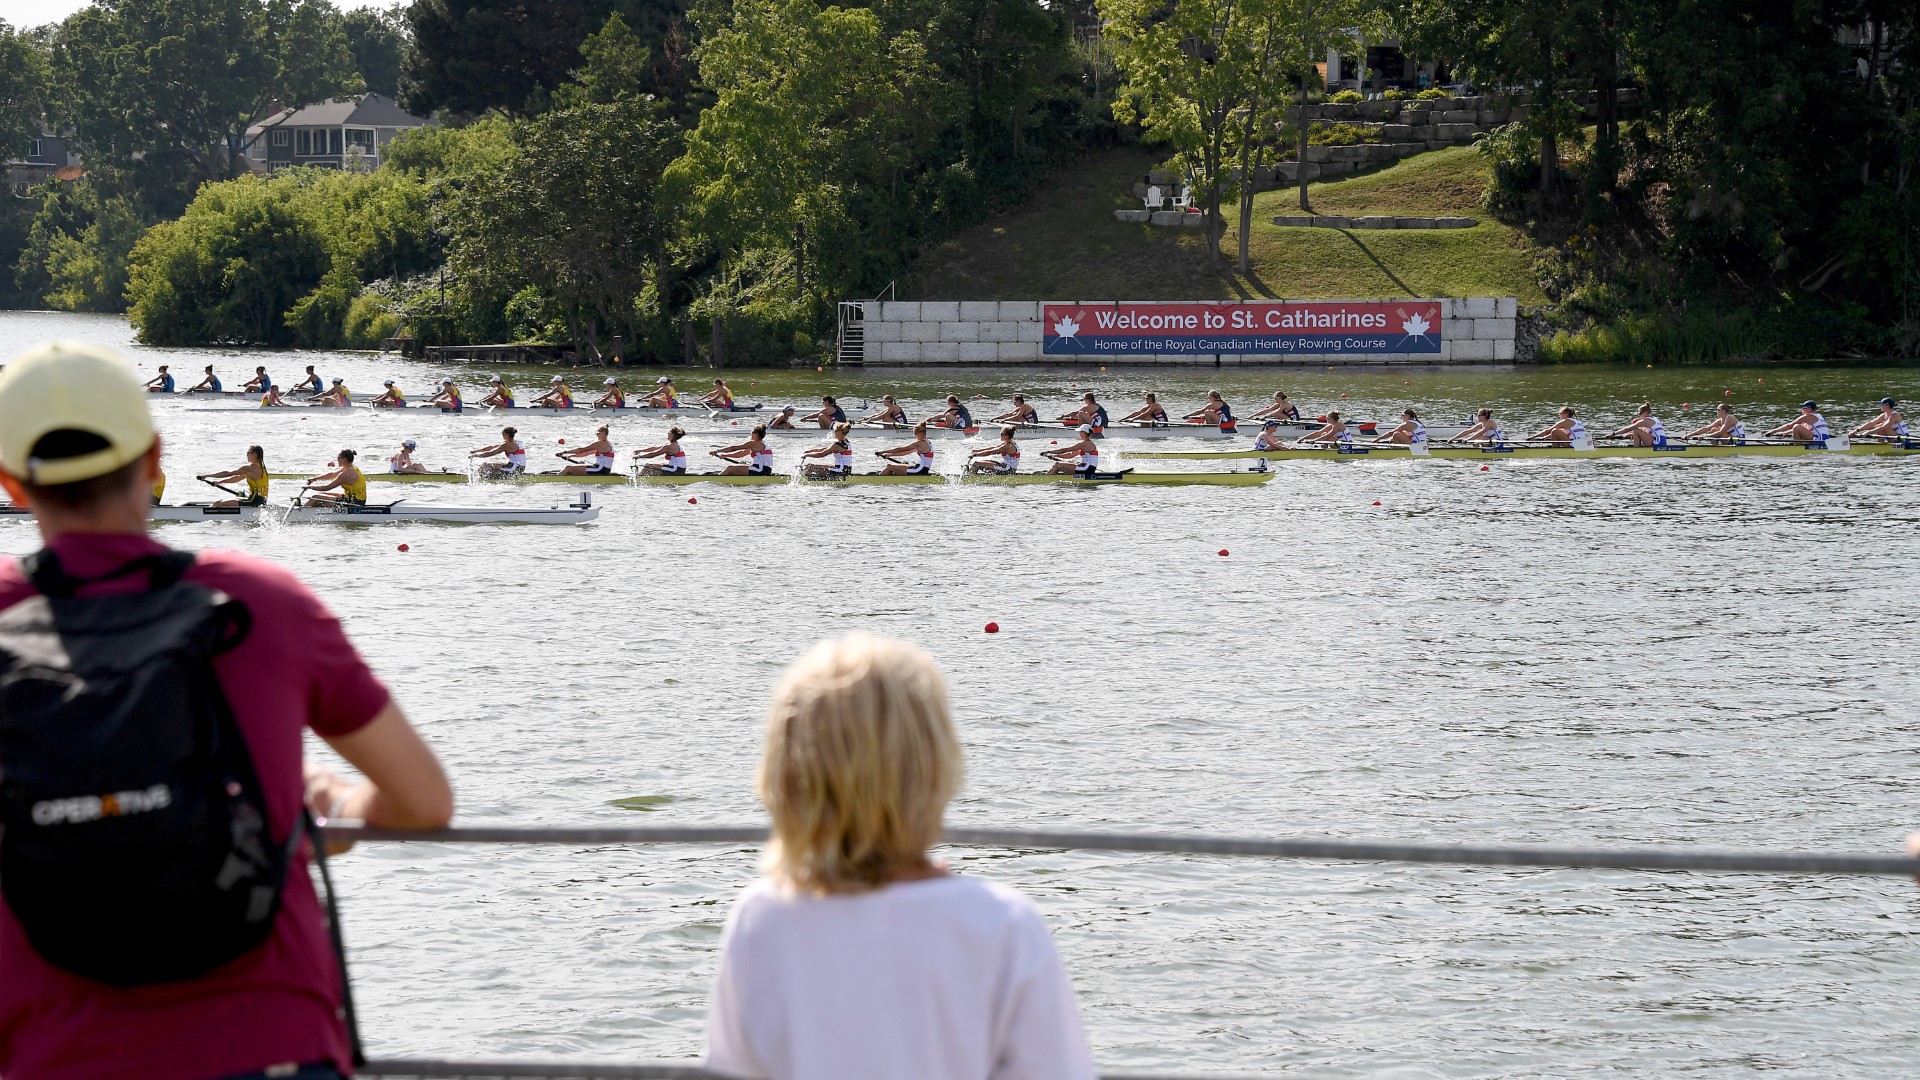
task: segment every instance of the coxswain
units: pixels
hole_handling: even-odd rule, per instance
[[[402,390],[396,386],[394,379],[383,380],[383,391],[371,400],[370,404],[377,408],[406,408],[406,399]]]
[[[321,393],[324,389],[323,379],[315,371],[315,365],[308,365],[305,369],[306,378],[293,386],[291,392],[315,394]]]
[[[560,452],[559,457],[574,462],[561,469],[562,475],[611,475],[615,461],[615,451],[609,437],[610,427],[604,424],[597,427],[595,440],[586,445]],[[579,459],[592,456],[592,463],[587,463]]]
[[[475,449],[469,453],[470,459],[500,456],[505,458],[504,462],[483,461],[480,467],[480,473],[483,478],[494,479],[517,475],[526,471],[526,446],[517,440],[517,428],[509,426],[501,429],[501,438],[498,443]]]
[[[333,377],[331,386],[328,391],[315,397],[312,403],[324,407],[350,407],[352,403],[351,398],[351,393],[341,377]]]
[[[772,475],[774,452],[766,445],[767,424],[761,423],[753,428],[747,440],[737,444],[710,451],[710,455],[729,463],[720,471],[724,475]]]
[[[1300,419],[1299,410],[1283,391],[1275,391],[1271,405],[1251,415],[1250,419],[1275,419],[1296,421]]]
[[[670,376],[660,376],[656,381],[656,389],[648,398],[646,403],[649,408],[676,408],[680,405]]]
[[[805,460],[803,475],[810,479],[823,479],[842,478],[851,474],[853,466],[853,456],[849,440],[851,424],[845,421],[834,423],[831,443],[802,452]],[[818,459],[828,459],[826,464],[813,463]]]
[[[883,395],[881,407],[873,413],[858,419],[857,424],[875,424],[885,427],[909,427],[911,422],[904,409],[891,394]]]
[[[1493,411],[1489,408],[1482,408],[1477,411],[1475,422],[1464,429],[1450,441],[1474,443],[1499,443],[1503,441],[1504,434],[1500,426],[1495,422]]]
[[[664,443],[633,451],[632,457],[636,462],[647,459],[662,459],[658,462],[646,464],[641,470],[642,476],[665,475],[682,475],[686,473],[686,453],[679,443],[686,433],[680,426],[670,427]]]
[[[1254,451],[1265,451],[1286,449],[1286,444],[1281,435],[1281,420],[1274,418],[1268,418],[1262,428],[1256,435],[1253,447]]]
[[[462,413],[464,408],[461,392],[452,378],[443,378],[437,391],[427,404],[437,407],[444,413]]]
[[[876,455],[889,462],[880,472],[885,475],[926,475],[931,473],[935,458],[935,451],[927,435],[928,422],[924,420],[914,425],[913,432],[915,438],[912,443],[884,450],[875,451]],[[912,453],[916,459],[911,462],[900,462],[897,457]]]
[[[574,406],[571,391],[563,376],[556,375],[551,377],[549,391],[532,403],[534,407],[561,409],[570,409]]]
[[[407,439],[402,442],[400,449],[387,459],[388,472],[392,474],[423,474],[429,471],[425,466],[415,462],[412,457],[412,452],[418,447],[414,439]]]
[[[494,375],[489,377],[490,393],[479,403],[484,407],[502,409],[512,409],[516,407],[513,393],[500,376]]]
[[[1714,420],[1703,426],[1685,434],[1687,440],[1700,439],[1723,443],[1744,443],[1746,436],[1744,425],[1737,417],[1732,406],[1722,403],[1716,406],[1716,416]]]
[[[1014,394],[1012,401],[1012,408],[1007,412],[992,418],[992,422],[1000,423],[1009,422],[1016,424],[1031,424],[1036,425],[1041,422],[1036,409],[1029,403],[1022,394]]]
[[[1767,432],[1768,436],[1783,436],[1795,442],[1808,443],[1823,443],[1832,436],[1825,417],[1819,413],[1817,401],[1807,400],[1801,405],[1798,417]]]
[[[714,378],[714,389],[703,396],[702,403],[711,409],[719,411],[734,411],[734,397],[724,379]]]
[[[975,427],[970,412],[957,396],[950,394],[947,399],[947,407],[942,413],[933,418],[933,423],[954,430],[971,432]]]
[[[1425,444],[1428,439],[1426,428],[1412,408],[1404,409],[1402,422],[1391,430],[1379,435],[1371,441],[1376,444],[1386,443],[1407,446]]]
[[[1083,402],[1080,407],[1057,418],[1073,426],[1087,426],[1092,428],[1092,434],[1097,438],[1103,436],[1105,428],[1108,424],[1108,414],[1104,407],[1098,404],[1093,393],[1089,392],[1083,395]]]
[[[266,503],[269,490],[269,476],[264,463],[264,449],[258,445],[248,446],[245,465],[232,470],[201,476],[197,479],[214,483],[245,482],[247,492],[244,497],[222,500],[212,503],[215,507],[260,506]]]
[[[1556,422],[1532,436],[1530,441],[1543,441],[1562,446],[1572,446],[1587,440],[1587,433],[1583,423],[1577,416],[1577,412],[1572,406],[1565,406],[1559,409]]]
[[[827,429],[839,424],[847,422],[847,415],[833,396],[822,396],[822,408],[815,413],[802,418],[803,421],[816,421],[820,428]]]
[[[1099,471],[1100,459],[1100,449],[1095,440],[1095,431],[1093,425],[1084,423],[1075,429],[1080,438],[1074,444],[1057,449],[1043,451],[1042,456],[1054,460],[1050,473],[1060,474],[1091,475]]]
[[[157,375],[145,384],[146,392],[154,394],[170,394],[174,392],[175,382],[169,371],[168,365],[159,365]]]
[[[604,380],[602,395],[594,401],[592,407],[596,409],[621,409],[625,407],[625,398],[623,390],[619,386],[617,378],[609,377]]]
[[[270,382],[264,387],[259,407],[290,407],[288,402],[284,400],[276,385]]]
[[[201,382],[181,393],[188,394],[200,392],[222,393],[222,383],[215,373],[213,365],[207,365],[204,369],[205,375]]]
[[[1021,452],[1015,438],[1018,429],[1011,424],[1001,428],[997,444],[969,452],[968,472],[975,474],[1009,475],[1017,472],[1021,456]]]
[[[790,430],[795,429],[794,419],[797,410],[793,405],[786,405],[778,412],[767,426],[771,429]]]
[[[1219,391],[1209,391],[1206,402],[1202,409],[1186,415],[1183,419],[1192,422],[1196,421],[1207,426],[1218,426],[1219,430],[1230,433],[1238,430],[1230,408]]]
[[[364,475],[355,465],[356,451],[344,448],[336,457],[336,470],[307,478],[303,492],[303,503],[310,506],[365,506],[367,498],[367,482]],[[338,494],[328,493],[337,488]],[[306,495],[307,490],[317,494]]]
[[[1122,423],[1132,423],[1136,422],[1157,425],[1167,424],[1169,418],[1165,408],[1159,403],[1155,394],[1150,392],[1145,395],[1145,402],[1143,406],[1122,418]]]
[[[1609,438],[1629,438],[1634,446],[1660,448],[1667,446],[1667,438],[1663,423],[1655,416],[1650,402],[1645,402],[1639,408],[1634,420],[1611,434]]]
[[[255,375],[243,385],[242,390],[246,392],[254,392],[263,393],[274,383],[263,366],[256,366]]]
[[[1337,411],[1328,413],[1321,427],[1297,440],[1295,445],[1312,444],[1322,444],[1338,446],[1350,446],[1354,439],[1354,432]]]
[[[1849,432],[1849,436],[1860,436],[1894,438],[1907,438],[1909,434],[1909,427],[1903,416],[1897,409],[1897,401],[1891,397],[1883,397],[1878,403],[1880,412],[1877,416],[1857,426]]]

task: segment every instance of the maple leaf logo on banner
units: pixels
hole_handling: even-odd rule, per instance
[[[1395,312],[1402,317],[1401,331],[1409,339],[1423,339],[1428,337],[1434,328],[1421,311],[1409,315],[1402,311]]]
[[[1074,337],[1081,325],[1071,317],[1061,316],[1053,327],[1059,337]]]

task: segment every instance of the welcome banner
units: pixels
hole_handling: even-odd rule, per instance
[[[1051,302],[1042,305],[1045,353],[1063,355],[1218,353],[1253,354],[1433,353],[1442,351],[1442,304],[1437,301],[1299,302],[1274,301],[1234,303],[1085,303]]]

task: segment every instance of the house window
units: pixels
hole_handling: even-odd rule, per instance
[[[369,154],[374,151],[374,133],[369,130],[353,129],[346,132],[346,140],[348,146]]]
[[[296,155],[301,156],[308,156],[312,155],[311,132],[306,129],[296,131]]]
[[[271,134],[271,145],[279,147],[286,147],[289,143],[289,133],[284,130],[275,129]]]
[[[44,160],[44,147],[43,140],[39,139],[34,139],[30,141],[27,153],[28,160]]]
[[[341,129],[336,128],[328,130],[328,141],[330,145],[329,154],[337,156],[343,153],[342,136]]]

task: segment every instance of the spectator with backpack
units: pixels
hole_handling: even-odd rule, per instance
[[[141,385],[124,359],[103,348],[72,342],[43,345],[15,359],[0,376],[0,486],[34,512],[45,547],[22,562],[0,561],[0,1038],[0,1074],[11,1080],[242,1080],[328,1080],[349,1074],[358,1056],[339,948],[307,868],[315,853],[308,812],[395,828],[439,828],[452,817],[453,795],[438,762],[317,596],[281,567],[239,553],[175,553],[147,536],[149,494],[162,454]],[[357,785],[302,759],[302,732],[310,728],[367,777]]]

